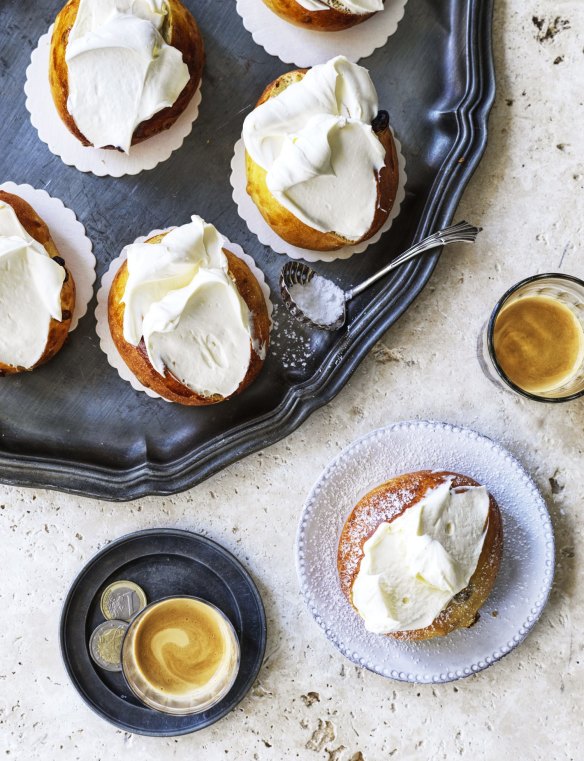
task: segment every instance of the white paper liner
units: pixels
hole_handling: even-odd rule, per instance
[[[394,204],[388,218],[380,230],[369,239],[360,243],[344,247],[336,251],[314,251],[293,246],[276,234],[264,219],[246,189],[247,183],[245,163],[245,148],[242,138],[236,143],[231,164],[232,171],[230,179],[233,190],[232,196],[238,208],[238,213],[246,223],[250,231],[254,233],[263,245],[268,246],[278,253],[285,254],[294,259],[302,259],[309,262],[325,261],[330,262],[339,259],[348,259],[354,254],[363,252],[372,244],[376,243],[391,227],[400,210],[401,205],[405,197],[405,188],[407,180],[405,159],[402,152],[401,144],[392,131],[398,159],[399,175],[398,187]]]
[[[95,269],[96,259],[92,252],[92,244],[85,232],[84,226],[78,221],[74,212],[64,205],[62,201],[49,195],[46,191],[37,189],[27,184],[19,185],[9,181],[0,185],[0,190],[16,195],[31,205],[48,227],[52,238],[58,250],[73,278],[76,290],[75,305],[69,330],[70,333],[76,328],[81,318],[86,314],[89,303],[93,295],[93,287],[96,277]]]
[[[157,398],[170,403],[172,402],[158,394],[153,390],[142,385],[123,360],[112,338],[108,318],[108,302],[110,290],[115,276],[127,257],[127,247],[125,247],[117,258],[112,261],[107,271],[103,276],[97,295],[97,306],[95,311],[96,323],[96,331],[100,340],[100,347],[107,357],[109,363],[118,373],[121,378],[130,383],[135,390],[143,392],[153,398]],[[263,273],[257,266],[255,262],[239,245],[232,243],[223,235],[223,247],[246,263],[259,284],[265,298],[271,329],[272,323],[273,304],[270,299],[270,290]],[[154,230],[147,235],[137,238],[133,243],[141,243],[161,233],[174,228],[168,228],[164,230]]]
[[[260,0],[237,0],[236,8],[243,21],[244,26],[252,35],[254,41],[272,55],[279,57],[284,63],[293,64],[299,67],[308,67],[323,63],[340,54],[345,55],[349,60],[356,62],[371,55],[376,49],[384,45],[390,36],[396,32],[399,23],[403,17],[407,0],[386,0],[386,7],[369,19],[345,31],[329,32],[321,32],[303,28],[287,22],[272,11]]]
[[[60,118],[51,95],[48,76],[50,47],[53,25],[40,39],[38,45],[31,55],[31,62],[27,69],[25,82],[26,107],[30,114],[33,126],[37,129],[40,139],[47,144],[51,152],[60,157],[65,164],[76,167],[79,171],[92,173],[98,176],[120,177],[126,175],[134,175],[153,168],[170,157],[173,152],[181,147],[199,113],[199,107],[202,97],[200,85],[187,107],[172,127],[131,148],[129,156],[118,151],[83,146],[69,131]]]

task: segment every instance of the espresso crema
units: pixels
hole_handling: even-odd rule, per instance
[[[584,335],[579,320],[568,306],[557,299],[539,294],[520,298],[503,307],[495,322],[493,345],[498,362],[506,376],[518,386],[528,392],[537,393],[548,392],[561,387],[570,381],[578,371],[584,359]]]
[[[239,649],[233,629],[221,612],[204,601],[192,598],[171,598],[152,605],[141,614],[132,627],[130,652],[125,655],[133,662],[127,674],[131,683],[138,688],[138,692],[164,704],[166,700],[186,704],[206,703],[227,690],[233,682],[238,669]]]

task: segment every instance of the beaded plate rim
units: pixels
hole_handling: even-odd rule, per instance
[[[395,423],[372,431],[349,444],[327,465],[312,488],[304,505],[298,526],[295,544],[295,556],[297,573],[302,597],[311,614],[328,639],[345,657],[356,665],[384,677],[403,682],[425,684],[447,683],[479,673],[502,659],[524,641],[541,615],[548,601],[554,577],[555,545],[552,522],[544,500],[537,486],[522,464],[499,443],[475,430],[448,423],[430,420],[410,420]],[[382,439],[394,432],[415,429],[438,431],[455,434],[483,443],[502,457],[517,471],[518,477],[529,490],[533,498],[534,514],[538,516],[541,522],[542,537],[545,542],[545,569],[542,587],[525,620],[517,625],[517,633],[504,644],[494,649],[490,655],[455,671],[444,671],[433,673],[410,673],[388,668],[365,658],[347,647],[321,615],[310,593],[310,583],[304,563],[304,539],[308,522],[312,519],[319,494],[339,466],[353,457],[354,453],[375,439]]]

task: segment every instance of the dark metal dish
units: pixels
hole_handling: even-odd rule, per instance
[[[153,529],[128,535],[110,544],[87,564],[72,585],[64,605],[60,627],[61,652],[71,681],[89,707],[103,718],[125,731],[155,736],[170,736],[190,733],[215,723],[235,707],[249,691],[262,664],[266,641],[266,620],[262,601],[253,580],[235,557],[219,545],[205,537],[186,531],[170,529]],[[149,602],[172,596],[188,595],[200,597],[222,609],[234,626],[241,648],[240,669],[235,683],[225,698],[205,712],[187,716],[175,716],[160,713],[140,703],[127,685],[121,672],[106,671],[95,664],[89,653],[88,643],[94,628],[104,620],[100,608],[101,595],[109,583],[122,579],[134,581],[144,590]]]
[[[93,313],[95,302],[58,357],[32,374],[0,379],[0,480],[6,483],[53,488],[120,501],[150,493],[169,494],[192,486],[234,461],[289,434],[316,409],[333,399],[371,347],[408,307],[428,281],[440,252],[412,261],[350,304],[347,327],[336,333],[315,332],[295,324],[279,303],[278,276],[285,258],[260,245],[237,214],[229,181],[231,156],[245,117],[266,84],[289,68],[256,46],[230,2],[185,0],[201,25],[208,52],[200,116],[182,148],[152,171],[118,179],[93,177],[66,166],[41,143],[24,110],[24,74],[32,50],[62,5],[62,0],[39,0],[34,3],[10,3],[3,11],[4,73],[0,106],[5,150],[2,159],[2,178],[43,188],[75,210],[93,242],[99,279],[124,245],[155,228],[184,223],[197,212],[253,257],[267,276],[281,329],[293,330],[300,345],[311,341],[310,355],[301,362],[286,361],[285,337],[271,352],[260,378],[241,396],[218,406],[194,409],[151,399],[120,379],[99,348]],[[387,108],[407,161],[408,184],[402,209],[390,232],[364,254],[317,267],[346,289],[366,278],[414,242],[451,221],[464,188],[482,156],[487,140],[486,125],[495,87],[491,50],[492,0],[409,0],[404,18],[387,44],[361,63],[370,68],[382,108]]]

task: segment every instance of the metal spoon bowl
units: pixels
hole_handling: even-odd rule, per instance
[[[334,322],[325,324],[316,321],[308,316],[294,300],[290,292],[294,285],[306,286],[318,274],[308,265],[299,261],[290,261],[282,268],[279,281],[282,300],[290,313],[298,321],[316,328],[333,331],[338,329],[345,324],[347,317],[347,302],[359,294],[390,272],[416,256],[436,247],[447,245],[457,242],[474,242],[481,229],[466,222],[461,222],[432,234],[405,251],[388,265],[357,286],[344,292],[344,299],[341,312]]]
[[[320,329],[330,330],[334,330],[338,329],[344,325],[346,321],[346,293],[342,309],[338,319],[329,324],[323,324],[315,321],[306,315],[299,305],[295,302],[290,292],[294,285],[300,285],[305,286],[314,278],[317,273],[308,265],[299,261],[289,261],[283,268],[280,275],[280,289],[283,302],[292,316],[296,318],[298,321]]]

